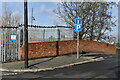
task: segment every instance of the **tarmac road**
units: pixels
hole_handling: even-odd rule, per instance
[[[14,75],[14,73],[11,75],[3,75],[3,79],[1,80],[4,80],[4,78],[9,78],[9,79],[10,80],[10,78],[23,78],[22,80],[24,79],[26,80],[32,78],[36,78],[32,80],[39,80],[41,78],[93,78],[89,80],[94,80],[94,78],[116,78],[120,77],[120,74],[119,75],[118,71],[120,72],[120,60],[117,56],[113,56],[108,58],[107,58],[103,61],[90,63],[74,66],[72,66],[68,68],[58,69],[51,71],[36,72],[34,73],[29,72],[27,73],[15,73]],[[120,78],[118,79],[116,80],[120,80]]]

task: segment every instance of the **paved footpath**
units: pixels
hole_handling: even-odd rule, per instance
[[[82,56],[78,59],[76,58],[76,54],[65,55],[61,56],[53,57],[46,58],[42,58],[31,60],[29,60],[29,68],[27,69],[24,68],[24,61],[20,61],[12,62],[2,63],[2,69],[0,69],[0,71],[5,72],[33,72],[42,71],[53,70],[55,69],[67,67],[76,65],[90,62],[100,61],[104,60],[103,55],[106,56],[108,55],[104,53],[87,53],[89,54],[84,54],[86,55]]]

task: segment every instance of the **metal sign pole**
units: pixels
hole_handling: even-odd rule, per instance
[[[79,40],[79,32],[81,31],[82,25],[82,19],[80,18],[76,18],[75,21],[74,31],[77,31],[77,60],[79,57],[79,45],[80,47]]]
[[[77,31],[77,60],[79,57],[79,31]]]

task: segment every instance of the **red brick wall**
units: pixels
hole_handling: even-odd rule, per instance
[[[77,41],[75,40],[67,40],[65,41],[61,41],[45,42],[33,42],[28,44],[28,57],[31,58],[43,57],[50,56],[56,56],[58,52],[59,55],[64,54],[68,54],[74,52],[76,52],[76,45]],[[88,52],[101,52],[115,54],[116,52],[115,46],[110,44],[98,42],[96,41],[80,40],[80,51],[82,50]],[[20,51],[21,59],[25,58],[24,57],[24,47],[21,47]],[[57,46],[58,45],[60,46]]]

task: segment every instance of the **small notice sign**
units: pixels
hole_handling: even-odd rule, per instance
[[[16,35],[11,35],[11,41],[16,41]]]
[[[81,25],[75,25],[74,27],[74,31],[81,31]]]
[[[82,19],[80,18],[76,18],[75,21],[76,26],[77,25],[81,25],[82,23]]]
[[[81,31],[82,29],[82,19],[80,18],[76,18],[75,20],[74,31]]]

